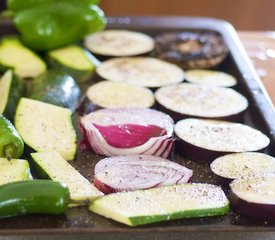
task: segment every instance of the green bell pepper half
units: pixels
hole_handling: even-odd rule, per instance
[[[22,41],[29,47],[36,50],[44,51],[64,46],[82,40],[84,36],[100,30],[104,28],[106,23],[106,19],[102,10],[96,5],[99,1],[95,0],[83,0],[79,1],[75,0],[10,0],[8,3],[8,7],[14,14],[13,20],[16,27],[22,37]]]
[[[88,5],[97,5],[99,4],[99,0],[80,0],[82,1],[76,0],[7,0],[7,4],[6,4],[8,9],[14,12],[18,12],[19,11],[24,10],[35,7],[42,7],[46,6],[50,4],[54,4],[62,2],[63,3],[72,3],[74,4],[87,6]]]
[[[69,200],[69,191],[67,187],[61,183],[50,180],[28,180],[24,181],[13,182],[6,184],[0,186],[0,218],[4,218],[28,214],[60,214],[64,213],[67,208]]]
[[[2,115],[0,115],[0,157],[11,158],[20,158],[23,153],[24,149],[24,143],[17,131],[10,121],[7,119]]]

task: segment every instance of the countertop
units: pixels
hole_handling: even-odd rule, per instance
[[[238,34],[254,66],[264,86],[274,105],[275,103],[275,31],[273,32],[269,31],[265,32],[241,31],[239,31]]]

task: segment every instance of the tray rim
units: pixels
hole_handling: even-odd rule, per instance
[[[259,112],[269,131],[273,143],[275,146],[275,125],[272,121],[275,117],[273,105],[242,44],[235,29],[230,23],[220,19],[200,17],[174,16],[118,16],[116,17],[108,17],[108,23],[110,26],[113,24],[120,28],[144,28],[142,29],[150,28],[159,29],[163,28],[176,29],[182,28],[185,29],[207,29],[219,32],[224,38],[231,52],[232,56],[238,67],[248,88],[258,93],[251,96],[255,104],[259,105]],[[231,224],[221,225],[214,225],[212,226],[207,225],[169,226],[150,226],[131,228],[126,226],[102,228],[89,227],[37,228],[0,229],[0,235],[14,235],[18,236],[29,235],[51,235],[55,234],[59,235],[72,234],[87,234],[85,233],[96,234],[128,233],[132,234],[141,233],[149,233],[180,232],[234,232],[241,232],[245,231],[260,232],[275,231],[275,226],[257,226],[235,225],[233,228]],[[12,21],[5,19],[0,19],[0,26],[12,27]]]

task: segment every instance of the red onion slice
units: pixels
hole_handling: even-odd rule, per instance
[[[153,109],[133,108],[122,108],[118,109],[102,109],[91,113],[81,118],[80,124],[85,139],[89,144],[95,153],[109,156],[132,155],[137,155],[139,154],[161,156],[167,158],[171,151],[174,140],[173,137],[173,121],[171,117],[163,113]]]
[[[95,167],[95,176],[94,183],[96,187],[105,193],[109,193],[142,189],[146,189],[156,187],[187,183],[192,176],[193,171],[176,163],[170,161],[159,157],[144,155],[136,155],[132,156],[122,156],[106,158],[98,162]]]
[[[97,124],[93,124],[100,132],[109,145],[120,148],[127,148],[136,147],[141,145],[145,143],[152,137],[157,137],[161,136],[165,134],[165,130],[157,126],[151,125],[144,126],[135,124],[125,124],[106,126],[102,126]],[[120,140],[123,139],[123,141]]]

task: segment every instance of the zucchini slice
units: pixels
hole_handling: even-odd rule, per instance
[[[25,143],[33,149],[39,152],[56,151],[60,153],[65,160],[73,160],[76,153],[77,144],[76,133],[73,126],[71,116],[71,111],[68,109],[35,100],[25,98],[21,98],[16,111],[15,120],[15,126]]]
[[[0,45],[0,66],[8,68],[13,68],[16,75],[23,78],[32,78],[37,76],[46,71],[46,65],[41,58],[32,51],[23,45],[18,39],[11,37],[6,37],[1,40]]]
[[[13,71],[9,70],[1,77],[0,82],[0,97],[1,95],[0,102],[0,114],[2,114],[4,112],[8,102],[9,96],[12,80],[12,72]]]
[[[73,77],[75,81],[81,82],[85,81],[89,79],[93,73],[95,69],[95,65],[92,61],[93,58],[89,57],[90,54],[85,50],[79,46],[75,45],[71,45],[65,47],[53,50],[48,53],[49,58],[49,64],[52,68],[64,71],[64,72]]]
[[[2,96],[0,99],[0,114],[2,113],[5,117],[12,121],[13,121],[16,109],[17,106],[20,99],[20,98],[24,96],[26,92],[26,85],[24,79],[14,75],[11,70],[8,70],[2,77],[0,80],[0,96]]]
[[[86,205],[95,199],[104,195],[91,183],[84,177],[75,169],[57,152],[44,152],[42,153],[32,153],[31,156],[34,161],[37,168],[38,169],[36,173],[40,176],[47,176],[51,179],[65,184],[69,188],[70,194],[70,205],[73,206]]]
[[[226,214],[229,210],[229,202],[221,188],[217,186],[208,184],[183,184],[146,190],[142,190],[131,192],[126,192],[111,194],[106,196],[91,203],[89,209],[94,212],[130,226],[136,226],[151,223],[176,219],[187,218],[206,217],[222,215]]]
[[[12,182],[19,181],[28,180],[32,179],[32,176],[30,172],[30,167],[28,161],[20,159],[13,159],[9,160],[5,158],[0,158],[0,185]]]

